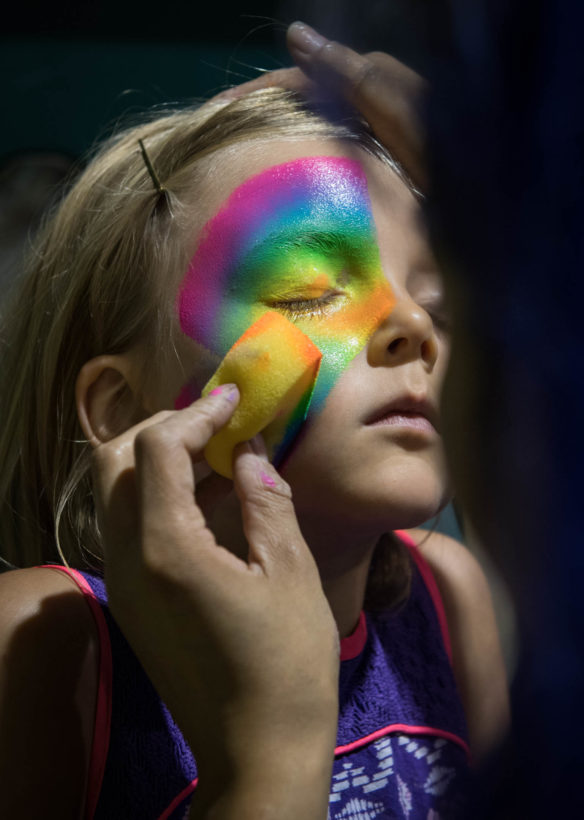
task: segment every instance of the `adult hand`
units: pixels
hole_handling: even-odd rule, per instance
[[[192,817],[326,818],[336,730],[339,653],[337,628],[322,590],[316,565],[298,527],[288,487],[261,452],[256,454],[249,444],[239,446],[234,463],[234,486],[240,501],[249,553],[245,561],[217,544],[196,501],[194,467],[210,437],[229,421],[239,398],[236,386],[226,386],[181,411],[160,413],[109,442],[96,447],[94,462],[94,486],[105,553],[106,583],[112,612],[163,700],[167,704],[195,754],[200,777]]]
[[[428,187],[421,111],[428,85],[420,75],[393,57],[383,52],[373,52],[362,55],[342,44],[328,40],[306,24],[295,22],[287,30],[287,44],[292,57],[300,69],[282,69],[266,73],[260,77],[224,92],[220,97],[233,98],[262,87],[281,86],[307,94],[322,93],[341,96],[357,109],[369,123],[377,138],[383,143],[402,166],[416,187],[423,192]]]

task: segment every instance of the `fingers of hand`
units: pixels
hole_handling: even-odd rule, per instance
[[[93,479],[93,484],[102,497],[107,498],[111,492],[112,484],[116,481],[118,476],[125,471],[133,469],[135,464],[134,453],[134,442],[137,435],[143,430],[166,419],[171,415],[173,411],[162,411],[132,427],[116,438],[101,444],[94,450],[92,463]]]
[[[294,23],[288,28],[287,39],[288,47],[295,61],[315,81],[335,87],[347,93],[354,87],[358,87],[361,83],[364,75],[368,73],[370,67],[365,58],[346,46],[326,39],[304,24]]]
[[[290,488],[263,454],[255,452],[248,442],[236,448],[234,464],[234,486],[241,503],[244,532],[249,545],[249,564],[259,564],[266,575],[271,576],[303,568],[312,573],[316,571],[313,558],[301,534],[292,502],[292,496]]]
[[[427,86],[423,78],[411,69],[388,54],[378,52],[362,55],[341,43],[329,41],[303,23],[293,23],[287,31],[288,46],[295,61],[315,82],[321,84],[331,93],[340,95],[360,111],[368,121],[377,136],[395,156],[415,182],[421,186],[426,183],[423,156],[423,143],[419,112],[420,104]]]
[[[93,459],[93,484],[100,525],[104,535],[104,548],[106,552],[111,542],[109,532],[115,535],[114,542],[130,545],[147,522],[139,523],[140,511],[150,517],[168,523],[169,514],[176,519],[176,500],[179,495],[184,502],[186,492],[191,508],[195,507],[193,499],[194,486],[192,460],[204,447],[209,438],[228,421],[237,404],[238,394],[236,389],[226,385],[222,391],[204,398],[182,411],[163,411],[131,428],[120,436],[96,448]],[[172,483],[171,489],[163,486],[170,476]],[[176,492],[177,487],[182,488],[182,494]],[[136,481],[136,468],[140,479]],[[169,505],[175,510],[170,514]]]
[[[109,531],[115,532],[115,540],[129,544],[135,539],[138,522],[137,503],[134,468],[135,468],[134,441],[137,434],[151,425],[159,423],[171,415],[171,411],[164,411],[139,423],[111,441],[100,444],[93,452],[92,465],[92,483],[95,506],[102,535],[103,547],[106,557],[112,542]]]
[[[345,94],[354,95],[355,101],[365,95],[373,95],[375,91],[387,91],[388,87],[393,92],[408,86],[408,91],[412,93],[417,89],[421,90],[425,85],[423,78],[407,66],[385,52],[372,52],[362,55],[342,43],[328,40],[305,24],[297,22],[288,27],[287,42],[289,50],[297,63],[314,79],[321,82],[326,81],[341,88]]]
[[[227,385],[220,388],[181,411],[173,414],[159,424],[150,426],[140,432],[135,439],[135,453],[138,494],[141,506],[143,527],[145,531],[175,530],[180,521],[187,527],[205,528],[204,517],[194,501],[195,483],[193,461],[201,458],[204,448],[211,437],[228,422],[237,405],[239,394],[236,387]]]

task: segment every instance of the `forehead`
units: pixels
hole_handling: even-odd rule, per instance
[[[392,169],[354,144],[333,139],[313,139],[291,140],[274,139],[242,143],[217,152],[208,158],[197,187],[193,231],[191,240],[194,251],[204,226],[239,188],[244,199],[251,188],[244,183],[268,170],[293,161],[316,156],[356,160],[362,168],[366,178],[369,195],[386,209],[396,212],[416,204],[414,197]],[[270,183],[276,187],[284,182],[278,180],[278,174],[273,174]]]

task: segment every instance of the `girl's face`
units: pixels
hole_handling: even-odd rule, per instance
[[[436,408],[445,365],[447,342],[436,318],[442,314],[442,288],[420,227],[418,207],[411,193],[390,168],[354,147],[330,139],[249,144],[221,154],[210,171],[199,201],[208,204],[198,223],[196,247],[177,296],[177,308],[190,377],[174,401],[180,407],[197,398],[204,383],[235,342],[268,311],[276,311],[302,331],[323,354],[304,425],[292,445],[284,434],[275,455],[284,459],[280,469],[292,486],[298,513],[321,518],[325,511],[382,528],[413,525],[433,515],[444,500],[446,484]]]

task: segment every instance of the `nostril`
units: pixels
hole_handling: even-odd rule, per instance
[[[396,353],[400,345],[403,340],[403,337],[398,337],[400,338],[395,339],[389,344],[387,349],[391,353]]]
[[[428,363],[433,366],[437,359],[438,355],[438,349],[437,344],[435,338],[427,339],[423,344],[422,349],[422,358]]]

